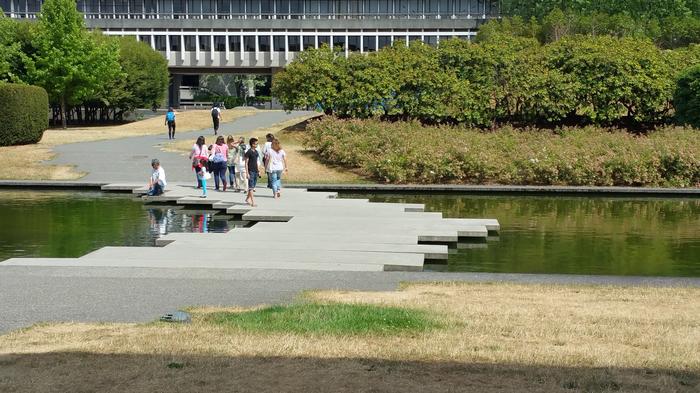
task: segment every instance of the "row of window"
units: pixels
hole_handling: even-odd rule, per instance
[[[78,10],[86,14],[113,15],[117,14],[142,15],[146,14],[153,15],[191,16],[195,17],[204,15],[213,17],[240,16],[248,16],[254,18],[286,17],[291,18],[322,16],[418,16],[427,15],[448,17],[454,15],[483,15],[496,16],[498,12],[498,1],[492,0],[337,0],[333,1],[315,0],[77,0]],[[0,0],[0,6],[6,13],[37,13],[43,0]]]
[[[188,35],[181,36],[177,35],[139,35],[138,39],[153,46],[157,51],[166,51],[169,45],[170,51],[177,52],[181,51],[184,45],[184,51],[200,51],[207,52],[212,51],[212,44],[214,52],[225,52],[228,44],[228,50],[232,52],[268,52],[272,51],[279,52],[296,52],[325,44],[353,52],[358,51],[371,52],[392,45],[393,41],[406,41],[407,35],[356,36],[277,36],[262,35],[258,36],[214,36],[202,35],[198,36]],[[437,45],[439,41],[449,39],[453,36],[421,35],[408,35],[408,41],[418,41],[422,39],[426,44]],[[467,35],[459,37],[467,39]]]

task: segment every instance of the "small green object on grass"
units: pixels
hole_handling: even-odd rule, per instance
[[[221,312],[212,314],[208,320],[213,323],[247,331],[260,332],[280,332],[349,335],[376,334],[384,335],[426,331],[443,327],[440,323],[426,311],[412,309],[359,304],[322,304],[311,303],[280,306],[274,306],[246,312]]]

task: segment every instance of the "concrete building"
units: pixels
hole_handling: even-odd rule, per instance
[[[348,54],[352,52],[370,52],[389,45],[398,40],[406,41],[420,40],[435,46],[442,40],[453,37],[468,39],[474,35],[479,25],[488,19],[499,16],[499,1],[491,0],[338,0],[334,1],[312,0],[79,0],[76,7],[84,14],[88,28],[98,28],[108,35],[132,36],[149,44],[167,58],[173,81],[170,91],[170,103],[179,104],[183,76],[210,73],[253,73],[271,75],[294,59],[296,53],[325,43],[340,47]],[[0,0],[0,4],[6,15],[17,18],[35,18],[43,0]],[[184,78],[192,84],[193,77]]]

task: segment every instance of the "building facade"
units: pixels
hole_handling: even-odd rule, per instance
[[[132,36],[147,43],[166,57],[175,85],[171,90],[171,103],[178,103],[180,76],[208,73],[256,73],[270,75],[293,60],[298,52],[326,44],[338,47],[347,54],[353,52],[368,53],[390,45],[399,40],[406,42],[417,40],[436,46],[443,39],[455,37],[468,39],[475,35],[480,23],[499,16],[499,1],[487,0],[337,0],[333,1],[313,0],[78,0],[77,9],[84,14],[87,27],[98,29],[109,35]],[[0,0],[0,4],[6,15],[16,18],[36,18],[43,0]]]

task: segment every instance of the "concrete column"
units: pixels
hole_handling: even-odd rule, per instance
[[[171,75],[169,87],[168,102],[171,107],[179,108],[180,104],[180,88],[182,81],[182,75]]]
[[[196,43],[195,58],[196,62],[199,62],[200,56],[200,47],[199,43],[200,37],[199,35],[196,35]]]
[[[347,58],[349,53],[348,36],[349,35],[345,35],[345,40],[344,44],[345,48],[345,57]]]
[[[182,31],[180,35],[180,54],[182,59],[184,59],[185,49],[185,44],[184,31]]]
[[[284,36],[285,46],[285,59],[284,57],[285,63],[287,62],[289,58],[288,54],[289,54],[289,38],[287,33],[285,32]]]
[[[168,61],[169,62],[170,62],[171,50],[170,46],[170,42],[171,38],[169,34],[167,34],[165,35],[166,39],[166,57]]]
[[[155,44],[154,40],[155,41],[153,32],[151,32],[150,39],[150,43],[151,47],[155,50]]]
[[[215,49],[214,44],[214,34],[213,29],[210,36],[210,59],[213,59],[214,57],[214,53]]]
[[[256,34],[259,32],[256,32],[255,36],[255,58],[256,64],[259,59],[259,34]]]
[[[225,59],[227,64],[226,64],[227,66],[230,59],[229,36],[230,37],[227,33],[225,36]]]
[[[239,35],[240,47],[240,52],[241,62],[243,65],[244,61],[244,44],[243,35],[241,34]]]
[[[375,40],[375,50],[377,51],[379,50],[378,39],[378,34],[374,36]]]

